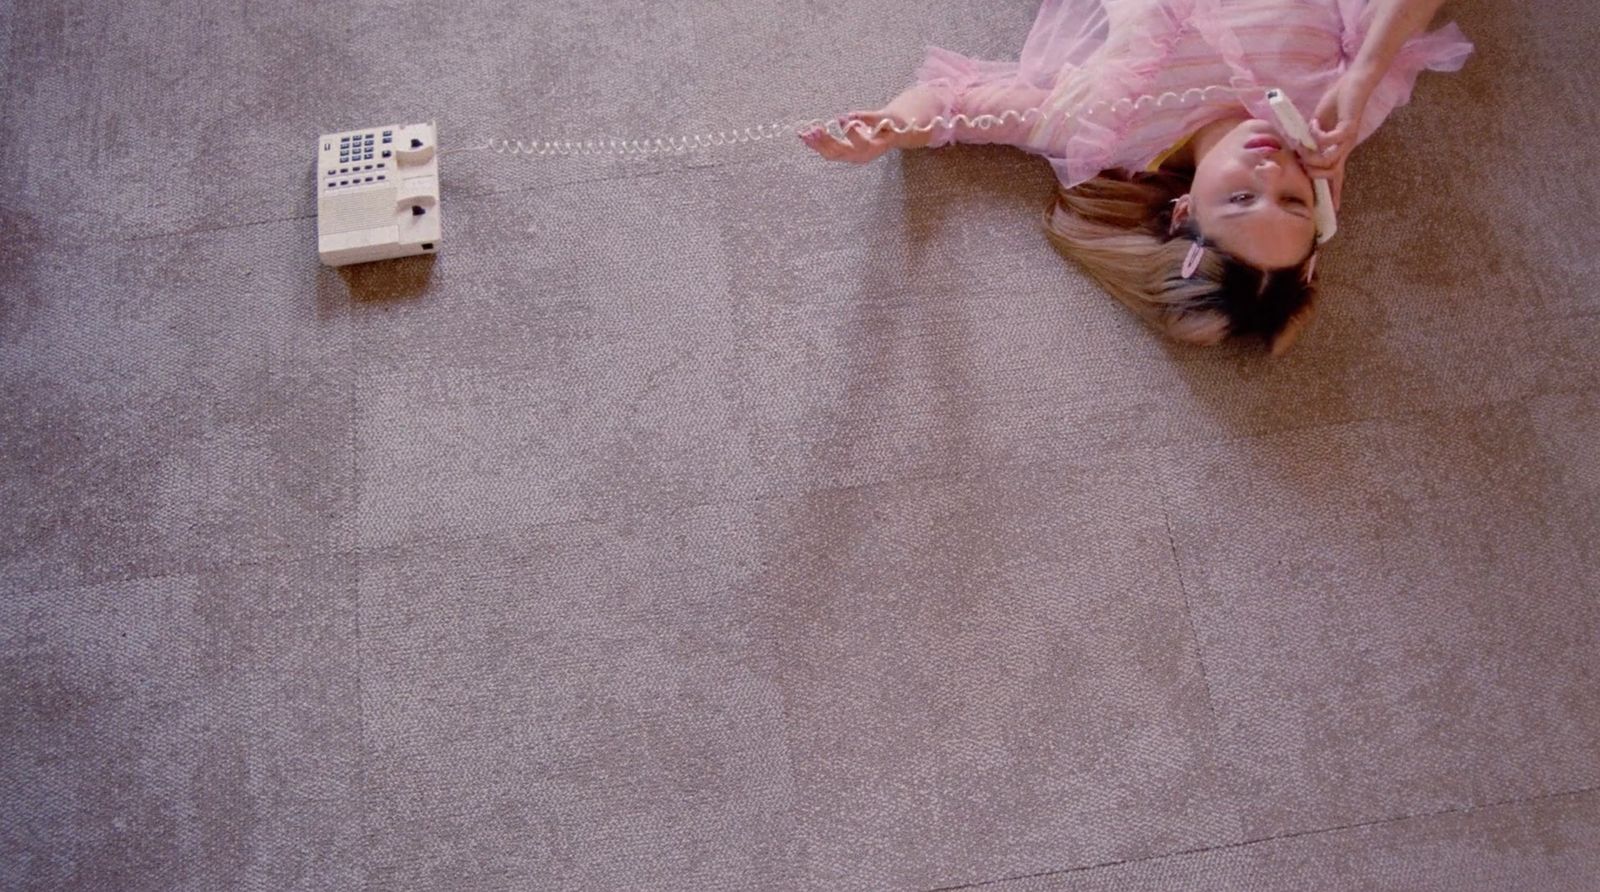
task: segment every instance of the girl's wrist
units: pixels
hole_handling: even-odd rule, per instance
[[[886,105],[881,112],[903,127],[926,128],[933,119],[944,112],[946,105],[945,97],[930,85],[918,84],[905,90]],[[921,148],[930,143],[935,135],[932,127],[925,130],[911,129],[904,133],[896,132],[895,141],[898,148]]]
[[[1381,79],[1392,63],[1392,57],[1373,58],[1358,62],[1354,69],[1358,79],[1372,84]]]
[[[1370,57],[1363,55],[1354,62],[1345,75],[1355,89],[1362,96],[1369,96],[1386,74],[1393,61],[1392,56],[1385,58]]]
[[[918,83],[899,94],[884,107],[883,112],[904,125],[925,125],[944,111],[946,104],[945,98],[931,86]]]
[[[1339,96],[1337,113],[1341,122],[1346,119],[1358,121],[1362,119],[1367,103],[1387,71],[1387,65],[1369,61],[1359,61],[1346,71],[1337,84]]]

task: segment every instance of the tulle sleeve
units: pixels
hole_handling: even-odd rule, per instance
[[[1357,141],[1364,141],[1376,131],[1394,109],[1404,105],[1409,101],[1416,79],[1423,70],[1450,72],[1460,70],[1475,47],[1453,22],[1434,31],[1414,37],[1404,45],[1368,100]],[[1356,31],[1357,47],[1365,37],[1365,28]]]
[[[1184,86],[1175,80],[1163,81],[1188,31],[1194,0],[1105,0],[1097,4],[1090,21],[1094,38],[1086,43],[1081,36],[1043,48],[1047,60],[1061,66],[1044,106],[1042,119],[1029,138],[1051,161],[1063,184],[1081,183],[1108,168],[1125,167],[1133,148],[1130,136],[1136,129],[1165,147],[1184,134],[1170,129],[1142,129],[1149,117],[1146,106],[1168,87]],[[1092,51],[1085,55],[1083,49],[1091,43]]]
[[[1031,115],[1024,126],[1018,119],[1022,112],[1040,106],[1063,76],[1079,69],[1104,44],[1108,31],[1107,0],[1042,0],[1017,62],[975,59],[938,47],[927,47],[925,59],[917,74],[917,81],[936,90],[942,102],[941,113],[948,117],[965,113],[970,119],[985,114],[1007,117],[1004,125],[986,130],[964,126],[935,133],[931,148],[955,142],[1005,143],[1033,151],[1043,151],[1047,145],[1046,136],[1034,132],[1039,118]],[[1108,0],[1113,6],[1128,5],[1127,0]],[[1135,0],[1135,5],[1146,4],[1149,0]]]
[[[1111,165],[1124,143],[1128,122],[1114,114],[1079,114],[1085,107],[1098,103],[1107,107],[1121,100],[1131,101],[1150,90],[1177,42],[1191,0],[1043,0],[1018,62],[976,60],[938,47],[929,47],[917,81],[938,90],[945,115],[1006,115],[1005,125],[985,131],[965,125],[936,133],[930,148],[957,142],[1004,143],[1050,157],[1058,169],[1069,169],[1081,180]]]
[[[1310,114],[1327,88],[1359,53],[1374,12],[1369,0],[1043,0],[1018,62],[986,61],[930,45],[916,77],[931,96],[918,112],[922,124],[936,114],[967,119],[933,131],[930,148],[957,142],[1005,143],[1048,157],[1064,185],[1079,183],[1109,168],[1138,169],[1161,151],[1217,115],[1245,110],[1259,117],[1271,116],[1263,100],[1268,87],[1284,90],[1304,114]],[[1453,25],[1408,40],[1368,102],[1359,139],[1373,133],[1393,109],[1407,102],[1421,70],[1458,70],[1473,48]],[[982,114],[1002,117],[997,126],[982,130],[971,123]]]
[[[947,119],[954,119],[954,126],[936,127],[928,147],[935,148],[953,143],[995,143],[1030,148],[1029,136],[1038,114],[1028,112],[1037,108],[1049,93],[1021,76],[1019,63],[975,59],[938,47],[930,46],[917,73],[917,82],[933,90],[938,97],[936,112]],[[982,116],[992,116],[996,119],[986,128],[974,123]]]

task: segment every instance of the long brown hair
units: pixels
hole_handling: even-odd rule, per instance
[[[1184,342],[1211,346],[1231,334],[1260,334],[1266,338],[1273,356],[1285,352],[1309,321],[1314,310],[1314,292],[1306,263],[1288,270],[1260,270],[1217,248],[1200,233],[1192,217],[1174,232],[1172,225],[1173,201],[1190,190],[1190,179],[1172,172],[1126,174],[1120,171],[1110,171],[1071,189],[1059,188],[1043,219],[1046,237],[1087,272],[1106,290],[1160,332]],[[1183,261],[1196,240],[1208,248],[1193,277],[1182,276]]]

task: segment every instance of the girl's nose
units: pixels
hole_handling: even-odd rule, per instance
[[[1263,161],[1263,167],[1275,172],[1276,176],[1282,177],[1288,175],[1291,170],[1305,171],[1298,157],[1292,153],[1286,152],[1281,154],[1270,156]]]

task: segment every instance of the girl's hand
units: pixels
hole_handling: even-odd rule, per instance
[[[1358,140],[1364,109],[1377,82],[1363,69],[1351,69],[1340,76],[1320,100],[1309,126],[1317,147],[1315,151],[1303,148],[1298,149],[1307,172],[1314,178],[1324,178],[1333,181],[1335,196],[1342,181],[1345,162]]]
[[[1343,184],[1345,177],[1344,164],[1342,160],[1335,171],[1325,176],[1317,176],[1313,178],[1328,179],[1330,186],[1330,190],[1333,206],[1336,212],[1339,210]]]
[[[882,111],[855,111],[836,118],[844,126],[848,144],[839,142],[823,128],[818,127],[800,134],[801,141],[827,159],[864,165],[900,145],[903,136],[887,126],[873,136],[871,130],[883,121],[900,123]]]

